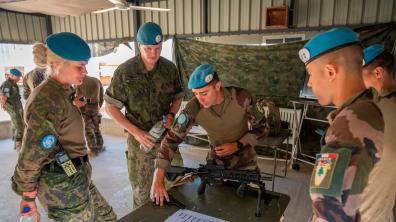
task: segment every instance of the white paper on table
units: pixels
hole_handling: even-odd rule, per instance
[[[189,210],[184,209],[180,209],[165,220],[165,222],[227,222],[224,220],[220,219],[203,214]]]

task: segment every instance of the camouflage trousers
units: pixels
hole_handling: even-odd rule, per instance
[[[252,170],[259,170],[257,163],[257,155],[255,149],[250,145],[246,145],[244,146],[239,148],[237,152],[231,155],[223,157],[220,157],[215,154],[214,147],[211,147],[211,151],[208,153],[207,160],[213,160],[216,165],[221,165],[228,169]]]
[[[128,135],[128,151],[126,151],[126,156],[127,160],[128,168],[129,179],[131,183],[133,192],[133,205],[135,209],[143,205],[148,201],[149,201],[150,191],[153,179],[154,167],[154,162],[159,144],[156,144],[154,148],[148,153],[141,151],[139,147],[139,143],[130,135]],[[179,152],[177,152],[172,162],[172,165],[183,166],[182,158]],[[172,183],[166,182],[166,187],[169,188]]]
[[[24,128],[23,115],[23,110],[22,105],[18,105],[14,106],[7,104],[6,105],[4,108],[10,116],[11,120],[12,130],[12,140],[17,142],[18,141],[22,141]]]
[[[91,151],[98,152],[102,151],[103,149],[103,138],[100,129],[101,117],[103,116],[96,110],[87,110],[82,112],[83,120],[84,118],[85,130],[85,135],[88,147]]]
[[[116,215],[111,206],[107,202],[92,182],[91,177],[92,169],[90,163],[85,163],[77,168],[77,173],[70,177],[63,173],[51,169],[43,168],[39,184],[38,193],[38,199],[48,214],[48,217],[56,221],[68,222],[77,221],[91,222],[108,221],[116,221]]]

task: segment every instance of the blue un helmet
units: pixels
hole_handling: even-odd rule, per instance
[[[299,56],[301,60],[306,65],[320,56],[329,52],[351,45],[356,44],[360,44],[359,37],[358,33],[357,33],[352,30],[348,28],[334,28],[330,30],[317,35],[305,44],[303,48],[299,52]]]
[[[208,64],[202,64],[195,69],[191,75],[189,79],[188,86],[189,89],[194,89],[201,88],[207,85],[214,79],[218,79],[218,76],[216,71],[212,65]]]
[[[136,38],[139,43],[143,45],[156,45],[162,42],[163,40],[163,36],[161,28],[158,24],[152,22],[148,22],[144,24],[139,28]]]
[[[364,67],[368,65],[373,62],[376,58],[385,52],[385,49],[383,45],[381,44],[375,44],[368,47],[363,50],[363,65]]]
[[[53,53],[66,60],[75,61],[88,61],[91,57],[91,52],[89,47],[87,43],[81,38],[77,35],[72,33],[66,32],[62,32],[60,33],[52,34],[46,38],[46,42],[47,46]]]
[[[22,73],[17,69],[14,68],[9,70],[9,74],[11,74],[17,77],[21,77],[22,75]]]

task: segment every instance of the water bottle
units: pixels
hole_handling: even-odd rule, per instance
[[[158,142],[158,141],[162,135],[165,131],[166,129],[164,126],[164,125],[166,122],[166,116],[163,116],[163,120],[159,121],[149,130],[149,134],[155,138],[151,141],[154,143]],[[142,144],[140,144],[140,148],[143,152],[148,153],[149,153],[151,149],[147,147]]]
[[[21,216],[19,222],[35,222],[35,218],[30,216]],[[22,211],[23,213],[27,213],[31,210],[30,207],[26,206],[24,206]]]

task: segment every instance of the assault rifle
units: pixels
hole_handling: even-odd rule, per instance
[[[258,188],[258,197],[256,210],[255,215],[260,218],[261,214],[261,201],[263,197],[266,203],[268,200],[266,196],[264,180],[272,180],[272,178],[268,176],[263,176],[260,172],[253,170],[241,170],[227,169],[223,166],[215,165],[214,162],[209,160],[206,165],[202,165],[198,168],[190,168],[184,167],[172,166],[167,169],[166,178],[170,181],[174,181],[178,176],[182,176],[187,177],[196,175],[201,178],[201,183],[198,188],[198,194],[204,194],[207,184],[212,185],[217,184],[221,184],[226,181],[234,181],[240,184],[236,191],[236,194],[241,197],[245,195],[247,184],[255,184]]]

